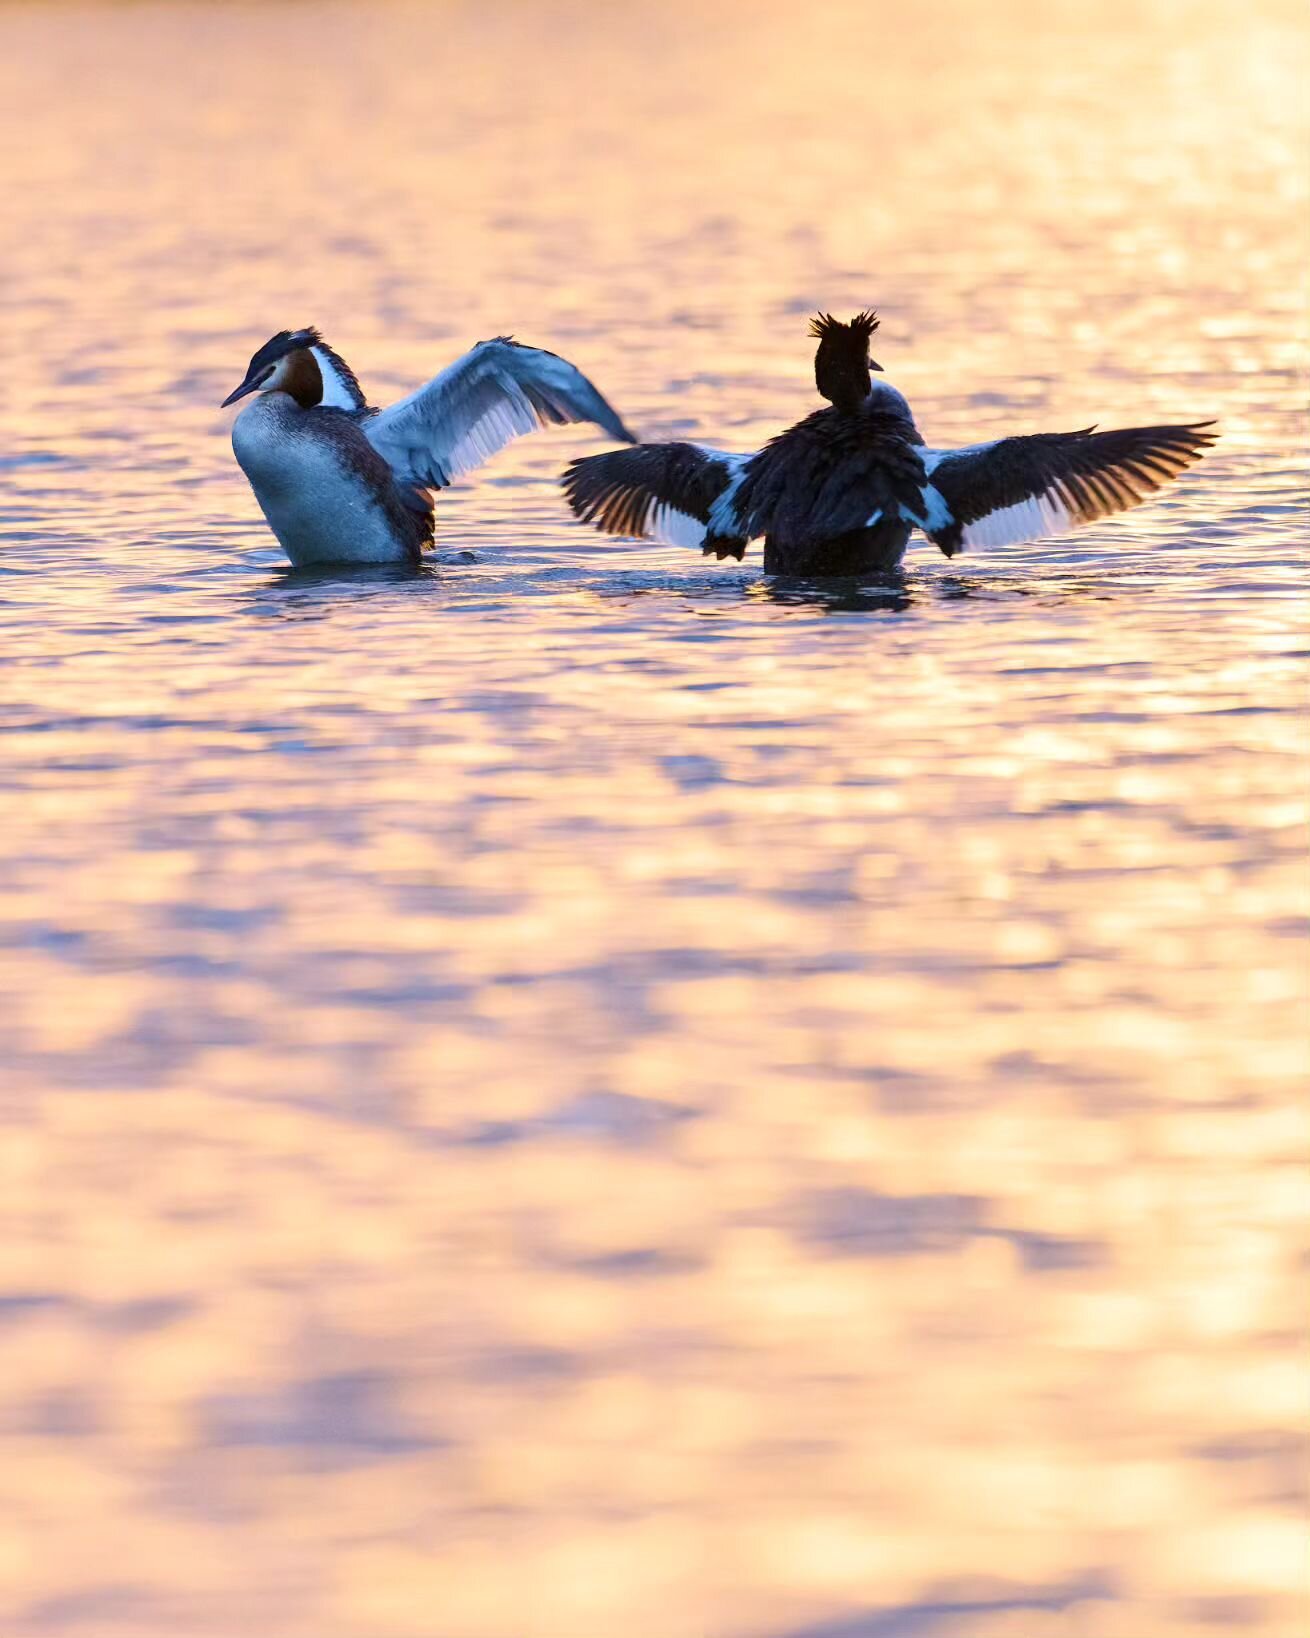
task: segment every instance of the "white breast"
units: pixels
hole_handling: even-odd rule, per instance
[[[260,396],[235,420],[232,437],[234,453],[248,479],[267,522],[293,564],[404,562],[410,556],[409,544],[397,536],[371,488],[342,459],[331,438],[314,432],[313,411],[303,411],[284,393],[271,393]]]

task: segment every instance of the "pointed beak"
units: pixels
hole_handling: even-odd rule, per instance
[[[869,361],[869,366],[871,370],[879,373],[883,373],[883,367],[878,363],[870,358]]]
[[[228,407],[243,397],[256,390],[261,378],[248,376],[238,388],[225,399],[219,407],[224,408]]]

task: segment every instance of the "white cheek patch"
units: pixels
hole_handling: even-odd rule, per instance
[[[320,369],[323,385],[321,405],[349,410],[360,408],[358,397],[324,348],[315,344],[310,349]]]

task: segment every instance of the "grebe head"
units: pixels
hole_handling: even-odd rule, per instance
[[[306,328],[294,332],[283,331],[274,336],[252,355],[245,378],[239,387],[225,399],[220,407],[227,407],[251,393],[286,392],[305,409],[319,404],[323,397],[323,376],[313,347],[320,340],[316,330]]]
[[[881,366],[872,360],[869,351],[870,337],[880,322],[873,311],[858,313],[848,324],[837,320],[830,314],[820,314],[811,321],[810,334],[819,340],[815,363],[815,377],[818,392],[839,408],[854,409],[868,397],[871,389],[870,371],[881,371]]]

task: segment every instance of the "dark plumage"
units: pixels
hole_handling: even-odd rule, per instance
[[[577,517],[611,533],[643,536],[701,548],[707,555],[742,557],[750,540],[763,535],[766,572],[814,576],[887,572],[897,568],[913,528],[919,528],[949,557],[967,546],[1010,543],[1058,533],[1133,505],[1192,464],[1215,439],[1207,423],[1014,437],[955,451],[927,449],[904,397],[887,382],[873,383],[869,341],[879,322],[871,310],[844,322],[824,313],[811,320],[817,389],[830,402],[752,454],[733,454],[690,443],[647,445],[574,461],[563,476],[564,491]]]
[[[946,523],[928,529],[929,538],[949,557],[960,551],[970,524],[980,524],[1001,511],[1041,497],[1044,508],[1062,507],[1072,523],[1090,522],[1135,505],[1190,466],[1216,438],[1205,423],[1100,431],[1088,428],[1073,432],[1010,437],[988,445],[941,454],[932,468],[932,483],[949,513]]]
[[[714,504],[732,482],[729,469],[700,446],[687,443],[639,445],[570,464],[563,479],[566,495],[577,516],[616,534],[641,535],[646,529],[648,513],[661,507],[675,509],[706,525]]]
[[[904,550],[925,482],[924,462],[908,418],[883,410],[868,396],[847,411],[834,406],[820,410],[776,437],[749,463],[736,494],[736,509],[745,538],[765,536],[765,568],[767,572],[812,575],[858,572],[845,566],[854,561],[869,572],[895,569]]]
[[[878,328],[879,320],[873,311],[864,311],[845,324],[829,314],[818,315],[810,323],[810,335],[819,341],[815,359],[815,381],[820,395],[842,410],[853,412],[868,397],[871,389],[870,371],[882,369],[869,356],[869,345],[873,331]]]

